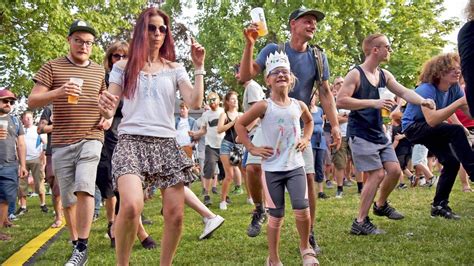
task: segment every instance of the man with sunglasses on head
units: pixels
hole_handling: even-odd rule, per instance
[[[15,95],[6,88],[0,91],[0,228],[5,227],[9,224],[7,220],[8,210],[8,203],[16,201],[18,189],[18,177],[25,177],[29,174],[26,169],[26,147],[24,139],[24,133],[23,128],[20,124],[19,119],[9,114],[16,100]],[[7,241],[11,239],[11,236],[0,232],[0,241]]]
[[[100,157],[104,137],[102,128],[105,121],[100,115],[98,105],[99,95],[105,88],[105,72],[103,67],[89,60],[97,33],[91,25],[82,20],[76,20],[70,26],[67,40],[69,47],[69,54],[50,61],[42,66],[33,79],[35,84],[29,97],[28,104],[30,108],[36,108],[43,107],[52,101],[54,112],[54,128],[51,139],[53,152],[52,157],[54,171],[59,184],[61,199],[67,224],[74,249],[72,255],[66,265],[84,265],[87,261],[87,247],[93,216],[96,172]],[[79,97],[76,103],[67,100],[72,96]]]
[[[289,94],[290,97],[303,101],[309,106],[312,97],[315,92],[312,88],[317,87],[323,109],[332,126],[331,133],[333,140],[332,145],[338,150],[341,142],[341,136],[337,116],[334,99],[329,86],[329,68],[326,56],[319,47],[310,45],[309,42],[313,39],[317,25],[325,16],[321,11],[300,8],[293,11],[289,17],[289,28],[291,33],[291,37],[289,41],[283,44],[270,43],[261,50],[255,61],[252,58],[254,46],[258,36],[257,25],[253,24],[244,30],[244,34],[246,42],[241,62],[240,76],[243,82],[248,81],[265,70],[265,63],[268,55],[278,50],[284,51],[288,56],[291,67],[291,72],[296,76],[297,80],[294,88]],[[303,155],[305,162],[305,171],[307,175],[308,190],[311,192],[308,197],[309,201],[311,218],[311,228],[313,228],[315,217],[316,198],[314,187],[315,178],[314,160],[311,147],[309,146],[303,151]],[[321,251],[316,242],[313,230],[311,230],[310,243],[317,254]]]
[[[196,140],[205,135],[205,157],[203,173],[204,191],[204,198],[203,203],[207,206],[212,204],[209,191],[210,192],[214,177],[217,163],[220,163],[220,146],[225,134],[223,133],[217,133],[217,126],[220,114],[224,112],[223,108],[219,107],[220,101],[219,95],[215,92],[210,92],[207,97],[207,101],[210,109],[202,114],[202,125],[199,131],[190,131],[188,135]]]

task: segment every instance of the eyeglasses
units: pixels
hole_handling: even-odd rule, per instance
[[[112,57],[116,59],[121,59],[119,60],[123,59],[127,59],[129,57],[126,55],[116,54],[112,54]]]
[[[385,47],[389,52],[393,52],[393,50],[391,46],[392,45],[380,45],[375,47],[381,48],[379,47]]]
[[[92,47],[92,45],[95,43],[92,41],[84,41],[80,39],[74,38],[73,37],[73,41],[75,45],[82,46],[85,44],[87,48]]]
[[[14,105],[15,104],[15,100],[1,99],[1,101],[5,104],[9,103],[10,105]]]
[[[152,24],[148,24],[148,31],[154,33],[155,33],[157,29],[158,29],[160,33],[165,34],[167,33],[167,27],[166,25],[162,25],[157,27],[157,26]]]
[[[290,73],[290,71],[286,69],[275,69],[271,71],[267,74],[270,75],[278,75],[280,74],[285,75],[289,75]]]

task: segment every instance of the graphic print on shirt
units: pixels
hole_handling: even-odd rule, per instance
[[[218,119],[214,119],[208,122],[210,128],[211,127],[216,127],[218,124]]]
[[[299,139],[295,125],[293,122],[298,117],[292,117],[292,120],[285,122],[284,118],[279,118],[277,122],[277,126],[279,134],[278,135],[277,140],[275,144],[275,152],[274,156],[278,158],[282,155],[281,152],[288,149],[289,153],[288,156],[288,160],[292,160],[293,155],[296,151],[296,144]],[[291,128],[291,132],[285,132],[285,127],[287,130]]]

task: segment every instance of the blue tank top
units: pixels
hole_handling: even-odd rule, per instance
[[[370,108],[364,108],[366,109],[354,110],[350,112],[348,121],[347,134],[348,137],[356,136],[371,142],[379,144],[385,144],[388,140],[383,129],[383,121],[380,109]],[[352,97],[358,99],[380,99],[378,88],[386,86],[386,80],[382,70],[379,69],[380,74],[379,83],[376,87],[369,82],[364,72],[360,66],[355,67],[360,73],[360,85],[354,93]]]

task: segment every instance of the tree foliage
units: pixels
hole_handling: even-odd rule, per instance
[[[401,83],[409,87],[414,85],[421,65],[425,60],[440,52],[446,43],[442,37],[450,33],[459,22],[454,18],[441,21],[438,16],[443,10],[443,0],[386,0],[294,1],[275,0],[191,1],[167,0],[162,8],[169,14],[173,21],[183,15],[183,10],[191,6],[198,7],[193,19],[173,24],[173,33],[176,41],[178,60],[184,64],[188,70],[192,69],[189,57],[189,35],[194,32],[196,39],[207,49],[206,64],[207,75],[205,80],[207,89],[223,92],[231,88],[241,92],[243,88],[237,84],[231,67],[240,61],[244,45],[243,29],[250,21],[249,13],[252,8],[259,6],[264,8],[269,30],[269,34],[257,42],[256,53],[269,42],[283,42],[289,39],[288,24],[288,17],[291,11],[302,6],[319,9],[326,14],[326,18],[318,24],[318,30],[312,43],[317,44],[323,48],[328,56],[332,77],[344,76],[351,67],[362,62],[361,43],[364,37],[372,33],[381,32],[387,35],[391,41],[394,50],[391,61],[386,66],[397,78]],[[69,0],[35,1],[0,1],[0,86],[8,86],[21,95],[27,95],[33,86],[32,78],[41,65],[47,61],[66,54],[68,49],[65,39],[72,20],[79,18],[89,21],[101,35],[93,49],[92,60],[101,64],[106,47],[114,40],[128,40],[135,19],[143,8],[150,5],[149,1],[141,0],[77,1]],[[163,2],[155,0],[153,4]]]

